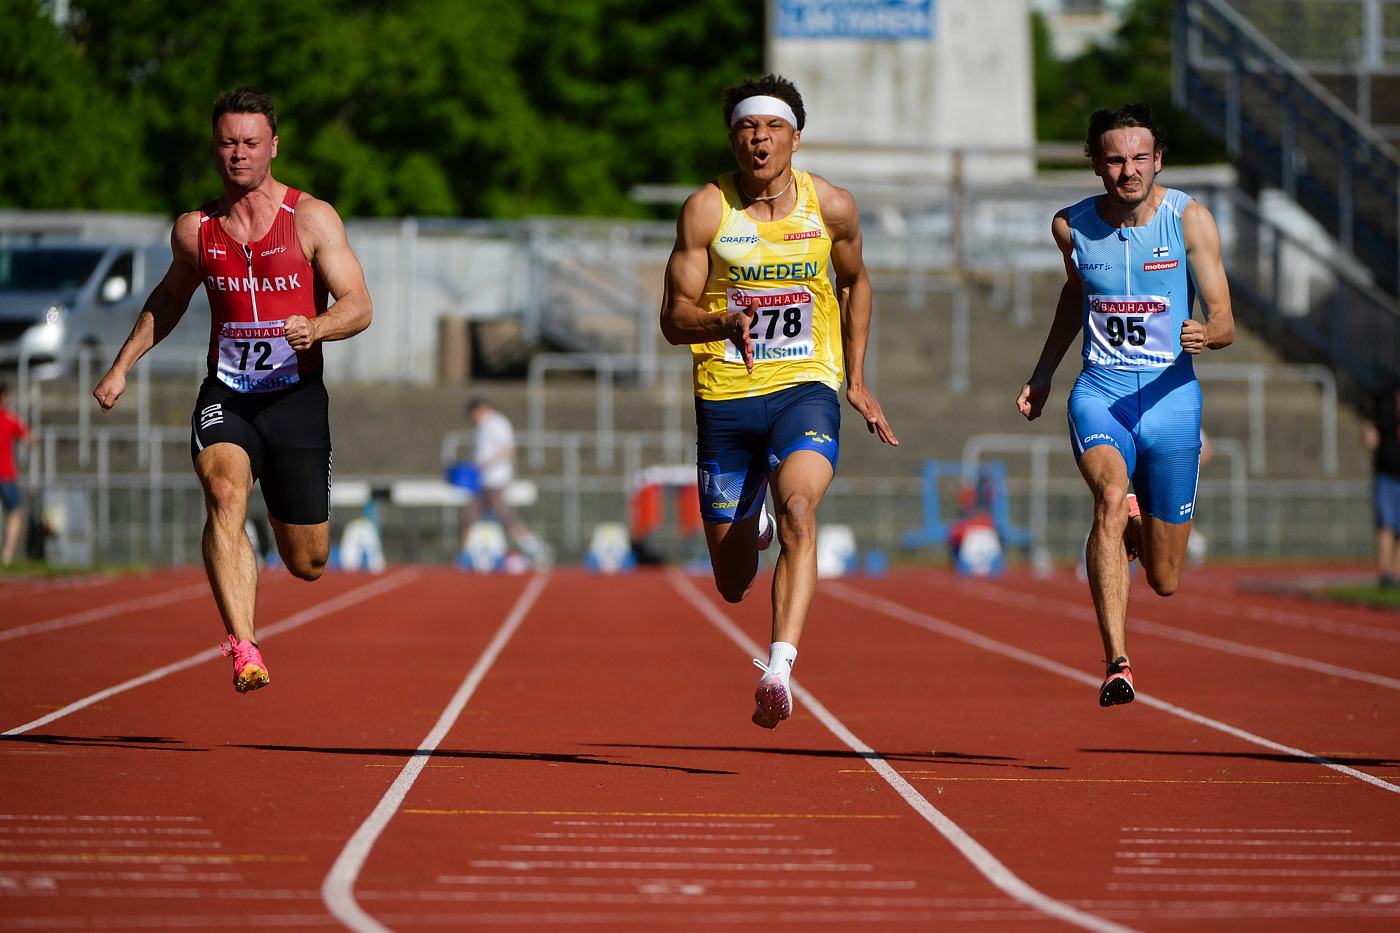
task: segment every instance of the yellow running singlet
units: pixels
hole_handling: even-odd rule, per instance
[[[795,170],[797,204],[786,218],[770,222],[755,221],[744,213],[733,175],[722,176],[716,183],[725,198],[720,226],[710,246],[710,278],[698,306],[712,314],[750,307],[758,313],[750,331],[754,346],[754,372],[749,374],[732,341],[716,341],[692,345],[695,393],[700,399],[721,400],[766,395],[801,383],[822,382],[839,392],[843,366],[839,308],[828,272],[831,245],[810,173]]]

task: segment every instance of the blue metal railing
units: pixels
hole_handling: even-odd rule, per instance
[[[1400,289],[1400,153],[1277,48],[1223,0],[1185,0],[1176,6],[1174,102],[1221,139],[1235,164],[1267,184],[1279,187],[1313,215],[1370,273],[1378,285],[1395,295]]]

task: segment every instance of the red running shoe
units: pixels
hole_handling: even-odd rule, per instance
[[[230,634],[227,644],[221,646],[222,654],[226,657],[233,656],[234,686],[242,694],[266,686],[270,680],[268,671],[257,645],[250,641],[239,642]]]
[[[1120,657],[1108,665],[1106,678],[1101,686],[1098,703],[1103,707],[1131,703],[1135,697],[1132,673],[1126,657]]]

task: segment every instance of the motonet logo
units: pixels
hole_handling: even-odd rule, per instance
[[[1147,272],[1171,270],[1177,268],[1179,264],[1179,260],[1171,260],[1169,261],[1157,261],[1144,263],[1143,270]]]

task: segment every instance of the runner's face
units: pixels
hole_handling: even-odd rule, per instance
[[[271,160],[276,156],[278,139],[272,135],[269,122],[264,114],[238,113],[227,113],[220,116],[215,131],[215,153],[217,170],[226,184],[245,190],[253,190],[260,186],[269,174]]]
[[[780,176],[789,169],[793,153],[797,152],[801,133],[780,116],[754,114],[741,118],[730,130],[731,145],[740,170],[758,180],[767,181]]]
[[[1132,208],[1143,202],[1151,192],[1156,175],[1161,169],[1161,153],[1154,151],[1155,145],[1152,133],[1144,127],[1128,127],[1107,131],[1100,138],[1100,154],[1092,160],[1095,171],[1101,178],[1108,196],[1122,206]]]

